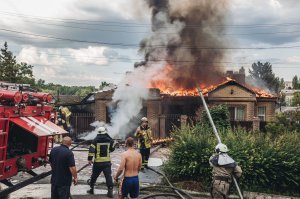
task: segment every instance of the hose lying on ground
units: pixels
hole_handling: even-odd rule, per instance
[[[73,150],[78,147],[78,146],[83,144],[91,140],[85,140],[83,141],[78,143],[74,146],[71,148],[69,149],[72,150]]]
[[[158,171],[150,167],[146,167],[150,170],[158,174],[159,175],[163,176],[169,185],[169,188],[173,189],[173,191],[177,194],[176,196],[182,199],[186,199],[182,194],[186,195],[188,199],[192,199],[193,197],[190,195],[186,193],[182,190],[175,187],[173,185],[169,180],[164,173]],[[152,196],[159,196],[156,194],[152,194],[154,195],[150,195],[145,198],[147,198],[151,197]]]
[[[167,189],[171,189],[173,191],[177,190],[177,191],[186,196],[187,199],[192,199],[193,197],[181,189],[174,187],[168,186],[164,186],[158,185],[160,186],[156,185],[158,186],[152,186],[144,187],[139,190],[143,191],[147,191],[145,190],[154,188]]]
[[[176,194],[166,193],[161,193],[157,194],[154,194],[143,197],[140,199],[145,199],[159,197],[168,197],[173,196],[171,197],[180,198],[178,199],[182,198]]]

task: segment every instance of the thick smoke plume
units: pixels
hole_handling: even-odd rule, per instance
[[[111,122],[111,126],[108,127],[110,135],[114,137],[124,138],[129,133],[134,131],[138,124],[133,119],[137,117],[143,106],[143,101],[148,99],[148,86],[161,88],[162,84],[165,88],[170,88],[174,90],[181,89],[190,89],[195,88],[195,84],[205,84],[216,83],[222,81],[222,69],[220,63],[225,56],[224,52],[219,49],[225,47],[224,32],[224,26],[222,26],[226,20],[227,6],[227,0],[145,0],[152,13],[151,21],[152,25],[152,33],[140,43],[140,51],[145,57],[145,61],[135,64],[135,70],[126,76],[115,91],[113,97],[113,103],[118,105],[112,116]]]
[[[156,77],[152,82],[153,87],[162,85],[167,88],[180,89],[190,89],[195,88],[195,84],[214,84],[223,80],[223,67],[221,63],[225,56],[224,49],[229,44],[225,41],[224,34],[225,30],[224,25],[227,17],[228,9],[227,0],[146,0],[148,5],[152,10],[152,28],[153,34],[141,42],[140,49],[145,55],[145,62],[143,64],[147,67],[151,67],[153,62],[163,59],[168,62],[164,69],[163,73]]]

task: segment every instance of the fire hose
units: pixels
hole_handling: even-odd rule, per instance
[[[173,185],[169,180],[164,173],[158,171],[150,167],[146,167],[150,170],[158,174],[159,175],[163,176],[169,185],[170,186],[165,186],[165,188],[170,188],[177,194],[168,194],[164,193],[154,194],[147,196],[146,196],[141,199],[145,199],[157,196],[174,196],[178,197],[179,195],[179,198],[184,199],[189,198],[187,199],[192,199],[193,197],[186,193],[182,190],[175,187]],[[186,197],[182,196],[184,195],[188,196]],[[162,187],[161,185],[160,187]]]
[[[81,172],[81,171],[91,165],[88,163],[86,164],[78,170],[77,169],[77,174]],[[70,193],[70,199],[73,199],[72,195]]]
[[[198,85],[197,88],[197,89],[203,103],[203,105],[206,111],[208,117],[213,129],[213,131],[217,139],[219,144],[222,144],[221,139],[215,125],[210,113],[210,112],[207,105],[201,90]],[[240,199],[243,199],[243,196],[240,189],[236,179],[232,174],[232,178],[233,180],[239,195]]]

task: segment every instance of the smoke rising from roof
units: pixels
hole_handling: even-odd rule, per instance
[[[155,86],[156,81],[162,81],[169,87],[188,89],[194,88],[196,83],[217,83],[223,80],[224,72],[223,67],[220,63],[225,57],[225,51],[219,48],[229,47],[224,37],[225,27],[224,25],[226,21],[228,10],[228,0],[196,0],[145,0],[152,11],[152,28],[153,34],[140,43],[140,52],[144,53],[146,63],[140,63],[147,67],[151,67],[153,61],[164,60],[168,62],[168,72],[153,79],[152,86]]]
[[[222,81],[223,77],[223,69],[215,62],[220,62],[225,56],[224,51],[220,50],[211,49],[216,47],[221,48],[227,45],[223,37],[224,29],[221,25],[225,22],[227,11],[227,0],[144,0],[152,12],[152,34],[140,42],[140,53],[144,53],[145,61],[135,64],[135,70],[126,76],[124,80],[119,84],[113,96],[113,101],[118,104],[116,110],[112,116],[111,122],[112,126],[109,130],[112,136],[125,137],[128,133],[132,132],[137,125],[132,123],[132,119],[138,115],[143,106],[143,100],[148,100],[148,91],[147,87],[151,85],[154,87],[156,82],[162,82],[167,87],[175,89],[188,89],[195,88],[196,83],[216,83]],[[215,25],[221,26],[216,29]],[[207,46],[208,49],[202,49]]]

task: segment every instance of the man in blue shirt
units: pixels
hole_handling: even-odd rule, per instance
[[[77,172],[75,164],[74,156],[73,152],[69,149],[72,143],[72,139],[69,137],[64,137],[61,145],[53,148],[50,153],[49,161],[51,165],[52,170],[51,185],[51,199],[69,199],[70,197],[70,189],[72,182],[72,177],[73,175],[73,179],[74,185],[76,185],[78,181],[77,176]]]

